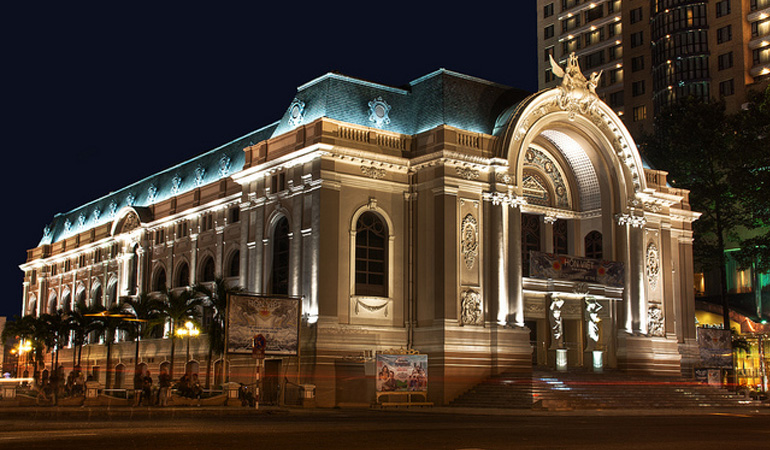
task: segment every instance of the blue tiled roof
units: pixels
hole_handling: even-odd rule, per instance
[[[244,148],[252,144],[269,138],[277,124],[273,124],[251,133],[175,166],[153,175],[68,212],[55,215],[52,222],[46,228],[39,245],[50,244],[67,238],[83,231],[112,221],[119,210],[127,206],[143,208],[210,183],[241,170],[245,161]]]
[[[492,134],[496,128],[496,120],[501,113],[527,96],[527,92],[444,69],[440,69],[400,87],[391,87],[330,72],[297,88],[295,101],[301,102],[304,109],[301,123],[309,123],[321,117],[369,127],[378,126],[385,130],[413,135],[444,125],[479,133]],[[143,208],[209,183],[240,170],[244,163],[243,147],[292,131],[298,123],[291,123],[291,103],[279,121],[185,162],[156,174],[66,213],[56,215],[46,230],[39,245],[52,243],[113,220],[116,212],[126,206]],[[390,106],[386,121],[378,123],[373,120],[371,102],[380,100]],[[219,173],[226,160],[230,163],[225,173]]]

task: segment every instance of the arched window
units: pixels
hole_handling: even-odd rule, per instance
[[[521,214],[522,246],[521,245],[522,256],[522,275],[525,277],[529,277],[530,251],[541,251],[541,235],[540,218],[538,215],[528,214]]]
[[[153,291],[161,291],[165,287],[167,282],[165,269],[163,267],[159,267],[156,271],[154,276],[153,281],[152,287]]]
[[[51,314],[55,313],[56,310],[58,305],[57,303],[57,299],[56,294],[52,292],[50,296],[49,297],[48,304],[47,313]]]
[[[270,287],[270,292],[274,294],[288,295],[289,291],[289,261],[290,251],[289,224],[286,217],[281,217],[274,226],[272,245],[272,273]]]
[[[125,375],[127,370],[125,364],[119,363],[121,364],[116,365],[114,371],[115,369],[115,380],[113,388],[116,389],[120,389],[124,388],[125,380]]]
[[[83,303],[83,305],[86,301],[86,292],[85,288],[81,284],[78,288],[75,300],[75,304],[79,304]],[[92,302],[91,306],[95,305]]]
[[[585,257],[595,259],[603,259],[602,237],[602,233],[598,231],[594,230],[589,233],[585,236],[584,242],[585,250]]]
[[[37,304],[37,300],[36,296],[32,295],[30,295],[27,311],[28,316],[29,315],[35,315],[36,313]]]
[[[102,289],[101,285],[97,284],[92,291],[91,298],[91,300],[93,305],[103,305],[103,296]]]
[[[355,295],[368,295],[388,297],[388,229],[383,219],[374,212],[365,212],[358,219],[356,225],[355,256]]]
[[[213,258],[209,257],[206,257],[201,267],[199,278],[201,282],[211,282],[215,280],[215,266]]]
[[[69,310],[71,307],[71,295],[69,290],[65,290],[65,291],[62,296],[61,303],[60,303],[64,309]]]
[[[240,252],[237,250],[231,254],[228,263],[227,277],[236,277],[240,276]]]
[[[108,289],[108,293],[106,301],[107,306],[110,307],[117,303],[117,280],[113,278],[109,285]]]
[[[174,287],[185,287],[189,285],[190,273],[188,264],[184,262],[178,266],[175,280]]]

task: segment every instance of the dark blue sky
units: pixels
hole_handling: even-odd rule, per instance
[[[17,267],[26,260],[26,250],[37,246],[44,227],[58,211],[62,213],[279,119],[292,100],[298,86],[330,71],[398,87],[441,67],[534,92],[536,88],[536,2],[527,0],[500,6],[501,2],[435,3],[429,7],[378,1],[376,6],[327,2],[310,5],[286,2],[268,8],[224,9],[209,2],[197,6],[161,7],[157,1],[144,5],[107,2],[87,9],[67,3],[56,6],[3,7],[2,105],[5,119],[2,126],[7,162],[2,188],[7,202],[4,232],[5,245],[0,272],[5,291],[0,302],[0,315],[12,316],[20,312],[23,273]]]

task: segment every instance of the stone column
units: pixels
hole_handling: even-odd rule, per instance
[[[522,264],[521,211],[518,203],[512,203],[509,212],[510,231],[509,236],[509,294],[510,298],[509,309],[509,323],[513,322],[516,327],[524,327],[524,314],[523,281]]]
[[[644,231],[642,226],[632,226],[630,230],[630,251],[631,269],[629,274],[631,279],[632,306],[635,310],[634,316],[634,330],[645,336],[648,332],[646,289],[644,238]]]
[[[491,280],[491,290],[497,298],[497,323],[500,325],[506,325],[507,321],[507,315],[509,310],[508,299],[507,266],[507,237],[508,239],[507,220],[508,213],[506,205],[501,205],[493,200],[493,206],[489,209],[490,213],[490,235],[491,247],[490,252],[491,256],[490,260],[492,273]]]

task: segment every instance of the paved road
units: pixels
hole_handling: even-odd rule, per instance
[[[96,419],[21,419],[0,415],[0,449],[99,449],[110,450],[139,448],[188,449],[355,449],[377,450],[382,449],[547,449],[569,448],[582,449],[686,449],[765,448],[770,442],[770,414],[730,413],[687,415],[669,415],[594,413],[491,415],[401,411],[363,411],[317,410],[310,412],[295,411],[279,414],[174,418]]]

